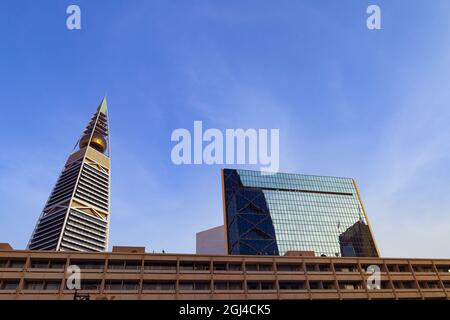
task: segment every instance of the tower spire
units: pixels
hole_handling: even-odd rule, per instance
[[[107,100],[106,95],[105,95],[102,100],[99,106],[99,111],[105,114],[107,114]]]

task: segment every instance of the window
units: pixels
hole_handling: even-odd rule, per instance
[[[9,264],[8,266],[9,268],[13,268],[22,269],[25,265],[25,260],[9,260]]]
[[[391,264],[387,264],[386,266],[389,272],[399,272],[398,266],[396,265]]]
[[[242,271],[242,264],[240,263],[232,263],[218,262],[214,262],[213,267],[215,272],[216,271]]]
[[[130,281],[123,281],[122,288],[122,290],[138,290],[139,288],[139,284],[138,282]]]
[[[340,289],[345,290],[357,290],[364,289],[362,282],[358,281],[347,281],[349,282],[343,281],[345,282],[339,282],[339,285]]]
[[[436,265],[436,267],[438,271],[438,272],[443,273],[450,273],[450,265]]]
[[[381,281],[381,288],[379,289],[391,289],[391,286],[389,281]]]
[[[332,290],[333,290],[337,287],[335,287],[335,283],[332,281],[323,281],[322,284],[323,289]]]
[[[228,282],[228,289],[231,290],[243,290],[243,283],[241,282]]]
[[[32,290],[43,290],[44,286],[44,281],[27,281],[25,285],[25,289]]]
[[[8,264],[8,260],[0,260],[0,268],[7,268]]]
[[[440,286],[438,282],[436,281],[429,281],[425,282],[419,282],[420,287],[424,289],[440,289]]]
[[[321,288],[320,283],[320,281],[309,281],[309,286],[311,290],[316,290]]]
[[[51,260],[49,266],[52,269],[64,269],[66,264],[66,261],[62,260]]]
[[[85,270],[99,270],[104,268],[104,261],[102,260],[71,260],[70,263],[71,265],[75,265],[79,267],[80,269]]]
[[[415,289],[416,287],[416,283],[413,281],[406,281],[402,283],[404,289]]]
[[[209,263],[197,262],[181,262],[180,265],[180,270],[185,271],[209,271],[210,267],[210,265]]]
[[[60,286],[60,281],[46,280],[27,280],[25,283],[25,289],[30,290],[59,290]]]
[[[260,286],[259,282],[247,282],[247,286],[248,290],[259,290]]]
[[[415,265],[414,264],[413,269],[415,272],[430,273],[434,272],[433,267],[430,265]]]
[[[144,269],[146,270],[159,271],[176,271],[177,266],[176,263],[177,262],[165,262],[149,261],[145,261],[144,265]]]
[[[331,272],[331,266],[328,264],[319,264],[318,267],[319,271],[322,272]]]
[[[194,283],[192,282],[180,282],[179,285],[179,290],[194,290]]]
[[[271,264],[260,264],[248,263],[250,264],[246,264],[246,271],[253,272],[259,271],[262,272],[269,272],[273,270],[273,265]]]
[[[241,290],[243,289],[243,285],[242,282],[232,281],[233,282],[221,281],[216,281],[218,282],[214,282],[214,289],[217,290]]]
[[[246,271],[251,271],[249,272],[258,271],[258,265],[256,264],[246,264]]]
[[[305,290],[305,283],[302,281],[281,281],[280,280],[279,285],[280,290]]]
[[[394,264],[387,264],[386,266],[388,271],[391,272],[411,272],[410,268],[408,264],[402,264],[398,265]]]
[[[105,285],[106,290],[138,290],[139,288],[139,282],[135,281],[126,281],[108,280],[106,283],[106,287]]]
[[[126,261],[125,264],[125,269],[128,270],[137,270],[141,269],[141,265],[142,265],[141,261]]]
[[[350,264],[346,265],[339,264],[335,264],[334,267],[336,272],[359,272],[357,265]]]
[[[143,285],[143,290],[166,291],[175,290],[175,282],[173,281],[165,281],[161,282],[144,282]]]
[[[179,289],[182,290],[196,290],[203,291],[210,290],[210,282],[180,282],[179,285]]]
[[[228,270],[231,271],[242,271],[242,264],[240,263],[229,263],[228,266]]]
[[[271,265],[273,264],[259,264],[259,271],[263,271],[267,272],[272,271],[273,266]]]
[[[44,269],[64,269],[65,265],[65,261],[63,260],[32,260],[31,263],[31,268]]]
[[[227,290],[228,288],[228,283],[226,282],[215,282],[214,285],[214,289],[217,290]]]
[[[32,261],[31,264],[31,268],[48,268],[48,263],[50,262],[46,261]]]
[[[316,266],[315,264],[306,264],[306,270],[309,272],[313,272],[317,271]]]
[[[60,286],[60,282],[46,282],[44,288],[45,286],[45,290],[59,290]]]
[[[122,288],[122,281],[107,281],[105,287],[106,290],[121,290]]]
[[[18,288],[19,284],[19,280],[2,280],[4,281],[0,281],[0,290],[15,290]]]
[[[264,281],[261,282],[257,281],[249,281],[248,280],[247,285],[248,290],[274,290],[275,287],[274,282]]]
[[[401,272],[410,272],[410,268],[409,265],[398,265],[398,271]]]
[[[81,290],[90,290],[95,291],[100,290],[101,284],[101,280],[93,280],[95,281],[90,280],[88,281],[81,281]]]
[[[273,290],[274,288],[274,283],[272,282],[261,282],[261,290]]]
[[[278,272],[303,272],[303,269],[301,265],[299,264],[278,264],[277,267]]]
[[[394,281],[393,283],[395,288],[398,289],[415,289],[416,287],[416,285],[414,281]]]
[[[141,267],[141,261],[117,260],[110,260],[108,264],[108,268],[110,269],[117,270],[139,270]]]
[[[213,266],[215,271],[226,271],[227,269],[227,264],[225,263],[214,263],[214,265]]]

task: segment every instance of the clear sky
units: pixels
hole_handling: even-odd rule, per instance
[[[140,1],[136,0],[86,1],[33,1],[1,0],[0,9],[0,242],[9,242],[17,249],[25,247],[47,198],[75,142],[103,96],[107,94],[111,125],[112,195],[110,245],[145,245],[148,251],[195,252],[195,232],[222,224],[220,166],[175,166],[171,161],[171,132],[177,128],[192,129],[194,120],[201,120],[207,128],[280,128],[280,171],[310,174],[353,177],[357,180],[382,255],[392,257],[450,257],[450,0],[303,1]],[[382,14],[382,30],[371,31],[366,28],[366,9],[369,4],[379,4]],[[66,27],[66,7],[74,3],[81,7],[82,30],[69,31]]]

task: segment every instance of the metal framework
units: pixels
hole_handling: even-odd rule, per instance
[[[110,143],[107,102],[104,97],[99,106],[84,130],[73,151],[70,155],[43,210],[28,244],[28,249],[32,250],[81,251],[105,251],[108,247],[110,203]]]

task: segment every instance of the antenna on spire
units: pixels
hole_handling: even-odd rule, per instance
[[[106,93],[102,100],[99,107],[99,111],[105,114],[107,113],[107,100]]]

